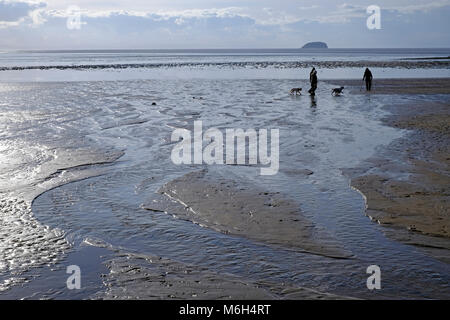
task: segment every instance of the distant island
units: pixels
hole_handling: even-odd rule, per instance
[[[306,43],[302,48],[308,49],[309,48],[316,48],[314,49],[320,48],[324,49],[328,48],[327,44],[324,42],[308,42],[310,43]]]

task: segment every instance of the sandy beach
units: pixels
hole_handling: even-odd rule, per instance
[[[408,233],[389,232],[389,235],[403,242],[420,246],[438,258],[449,263],[450,236],[450,102],[427,101],[425,97],[422,102],[400,104],[385,107],[392,115],[382,119],[386,125],[407,130],[406,135],[383,148],[359,167],[343,171],[351,177],[351,185],[365,195],[367,204],[367,215],[374,221],[386,226],[399,227],[409,231]],[[446,94],[450,93],[450,79],[415,79],[375,80],[376,87],[371,94],[415,94],[419,95]],[[355,85],[358,81],[342,81],[342,85]],[[353,93],[359,93],[355,88],[351,88]]]
[[[4,222],[0,232],[0,258],[0,298],[111,299],[339,299],[448,298],[449,262],[448,98],[450,78],[399,79],[403,75],[443,75],[448,69],[406,68],[399,59],[378,58],[376,64],[400,64],[399,68],[372,69],[375,77],[373,90],[370,94],[361,90],[362,81],[352,79],[361,71],[354,68],[340,69],[339,64],[352,65],[351,58],[345,57],[325,69],[319,68],[319,84],[314,99],[307,94],[309,70],[279,67],[296,62],[296,56],[228,56],[222,72],[209,64],[224,57],[171,56],[157,58],[165,63],[195,63],[203,65],[157,68],[2,71],[4,77],[15,72],[19,82],[3,82],[0,93],[2,136],[1,141],[0,220]],[[194,133],[196,120],[202,122],[204,131],[215,128],[225,136],[228,129],[279,129],[279,169],[275,175],[260,175],[263,163],[241,164],[174,163],[171,155],[177,143],[171,137],[178,128]],[[66,288],[67,265],[78,265],[83,273],[83,290],[73,291]],[[382,290],[374,292],[367,288],[367,266],[379,265],[382,271]],[[108,54],[97,62],[119,63],[136,58],[128,53]],[[70,57],[73,65],[83,65],[92,55]],[[329,93],[339,85],[345,86],[344,95],[334,96]],[[30,71],[44,78],[34,82],[25,82]],[[290,89],[303,87],[303,95],[290,95]],[[151,63],[154,56],[142,56],[140,64]],[[57,62],[60,56],[49,54],[45,59]],[[270,68],[258,67],[262,60],[271,62]],[[329,80],[334,72],[345,80]],[[234,67],[235,62],[247,64],[249,68]],[[308,66],[315,56],[299,62]],[[78,81],[58,81],[72,77]],[[392,79],[378,79],[381,74]],[[229,151],[224,147],[224,160]]]
[[[100,1],[0,0],[0,300],[158,300],[145,305],[147,315],[163,314],[165,318],[285,318],[281,313],[304,315],[304,300],[450,300],[450,35],[450,0],[387,0],[374,3],[355,1],[138,1]],[[312,314],[323,311],[313,303]],[[346,316],[353,308],[342,304]]]

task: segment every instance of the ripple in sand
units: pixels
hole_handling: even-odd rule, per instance
[[[283,246],[292,249],[337,258],[348,258],[352,255],[332,239],[323,234],[319,234],[312,223],[303,217],[297,203],[284,197],[278,193],[267,192],[255,186],[247,187],[242,183],[209,173],[205,170],[189,173],[164,185],[164,186],[158,191],[174,201],[161,199],[145,204],[144,208],[154,211],[163,211],[185,220],[191,221],[201,226],[207,227],[225,234],[240,236],[270,244]]]
[[[27,279],[17,276],[34,266],[50,265],[56,263],[63,253],[71,247],[64,237],[64,233],[58,229],[52,229],[39,223],[33,216],[30,204],[22,200],[14,199],[2,199],[0,203],[0,273],[9,272],[14,271],[14,276],[4,280],[0,284],[0,292],[8,289],[15,284],[25,282]]]

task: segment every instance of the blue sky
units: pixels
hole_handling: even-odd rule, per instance
[[[215,48],[297,48],[310,41],[324,41],[333,48],[440,47],[450,47],[450,0],[375,0],[365,1],[305,0],[248,0],[244,1],[224,0],[141,0],[0,0],[0,49],[121,49],[136,48],[140,49]],[[381,9],[381,30],[370,30],[365,26],[368,15],[365,9],[370,5],[378,5]],[[71,17],[69,7],[76,5],[81,15],[80,29],[67,28],[67,19]]]

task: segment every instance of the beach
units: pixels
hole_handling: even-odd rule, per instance
[[[424,97],[423,101],[385,107],[392,115],[382,119],[386,125],[407,130],[405,137],[395,141],[372,157],[361,167],[348,171],[351,177],[351,185],[365,195],[367,204],[366,214],[374,221],[387,226],[400,227],[409,231],[409,234],[389,233],[396,239],[425,248],[435,256],[448,262],[450,218],[449,204],[450,180],[449,175],[450,135],[450,104],[446,102],[427,101]],[[409,79],[395,80],[383,79],[377,81],[377,88],[373,94],[413,94],[418,95],[447,94],[450,87],[450,79]],[[343,85],[353,85],[356,81],[342,81]],[[426,237],[418,236],[414,233],[430,236]]]
[[[403,57],[404,51],[352,51],[325,53],[267,52],[262,50],[195,54],[188,52],[81,52],[17,53],[4,55],[0,80],[0,226],[0,298],[7,299],[443,299],[449,298],[450,267],[449,250],[449,89],[448,60],[424,58],[440,55],[429,49],[418,62],[414,51]],[[250,151],[243,156],[244,163],[190,161],[175,163],[171,156],[181,140],[173,139],[174,132],[189,132],[195,149],[195,122],[203,123],[203,132],[223,133],[223,159],[227,159],[226,130],[279,130],[279,142],[267,150],[278,153],[276,170],[267,176],[260,173],[269,166],[259,161],[250,163]],[[368,266],[378,265],[382,273],[382,290],[370,291],[366,285]],[[82,289],[68,291],[66,267],[78,265],[82,272]],[[366,93],[359,78],[367,61],[372,61],[374,77],[373,92]],[[319,81],[315,97],[307,95],[309,67],[316,65]],[[331,96],[332,88],[345,86],[342,96]],[[303,95],[290,95],[291,88],[303,88]],[[243,145],[250,150],[250,138]]]

